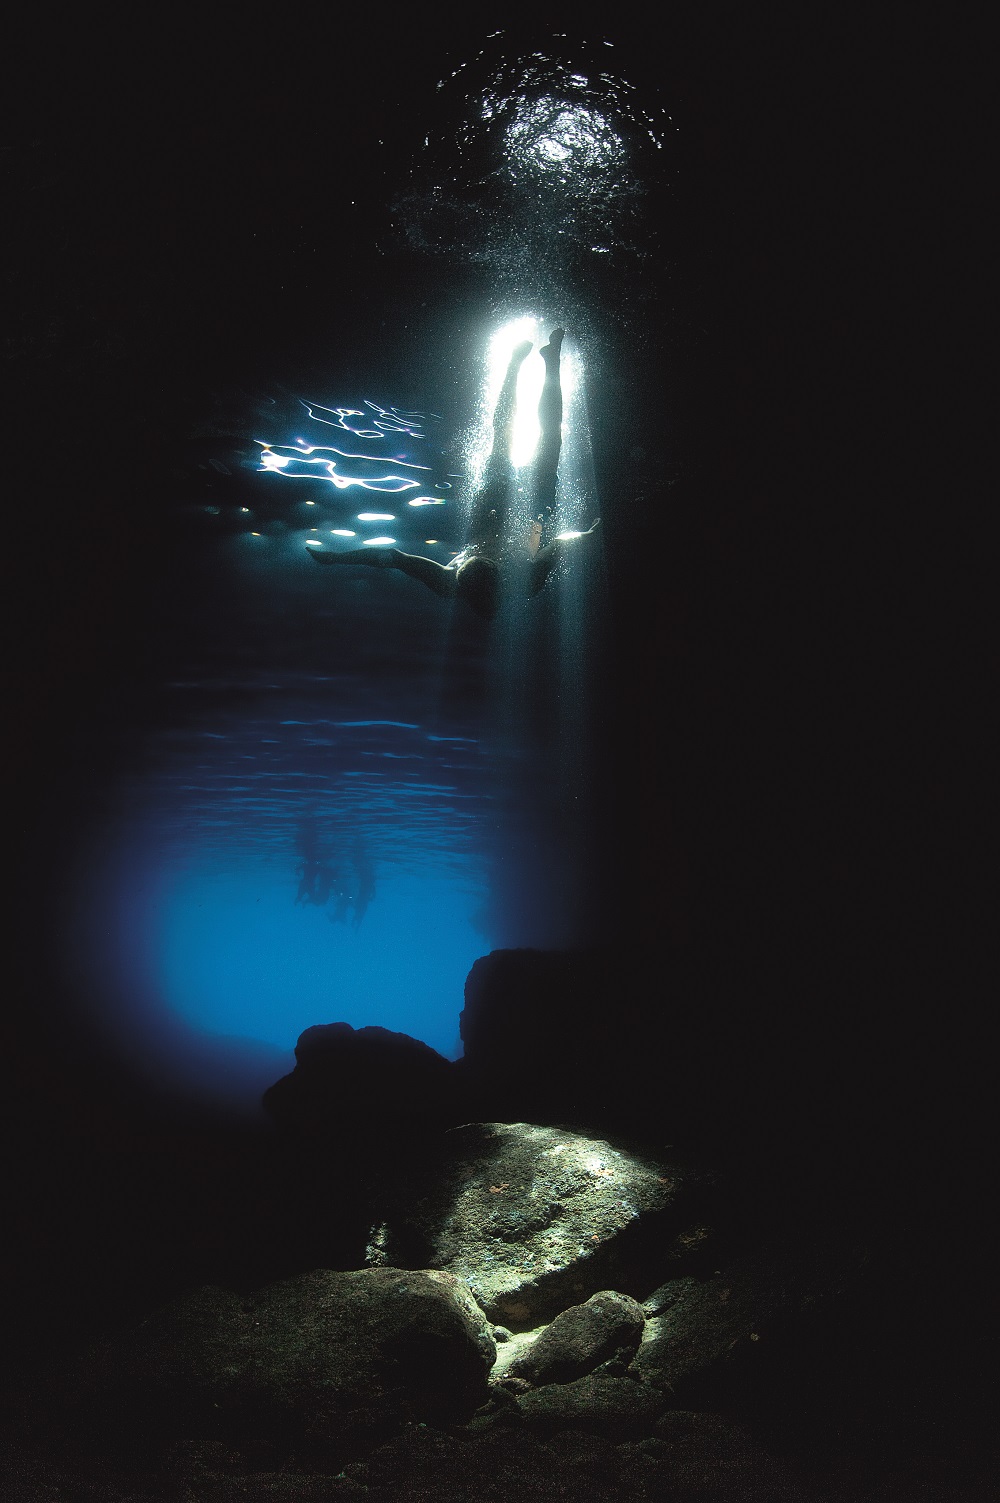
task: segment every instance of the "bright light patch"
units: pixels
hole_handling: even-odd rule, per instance
[[[511,460],[515,468],[522,468],[530,463],[536,451],[540,436],[537,408],[545,374],[544,363],[537,352],[533,352],[522,365],[517,384],[517,394],[511,446]]]
[[[263,472],[280,474],[286,478],[328,481],[338,489],[346,489],[355,486],[368,490],[395,493],[418,487],[419,481],[393,473],[366,472],[366,467],[373,466],[380,472],[386,461],[378,456],[352,453],[329,445],[309,445],[300,439],[293,445],[274,445],[255,439],[261,449],[260,468]],[[392,463],[406,469],[426,471],[428,467],[394,458]],[[353,469],[356,473],[344,473],[345,468]],[[337,459],[327,458],[333,453]]]
[[[267,471],[276,471],[286,468],[291,462],[290,456],[284,456],[276,453],[267,446],[263,446],[261,457],[261,469]]]
[[[345,537],[354,537],[357,535],[353,530],[338,528],[330,530],[331,535]]]
[[[391,537],[386,536],[365,540],[363,546],[384,546],[393,544],[397,541]]]
[[[302,402],[311,419],[327,426],[338,427],[355,436],[367,438],[381,438],[394,433],[419,438],[424,438],[427,415],[418,412],[406,411],[393,407],[385,408],[367,399],[364,404],[367,412],[360,409],[343,407],[333,408],[317,403]],[[372,426],[361,426],[366,421]]]
[[[395,520],[394,514],[373,513],[367,512],[358,515],[356,519],[362,522],[387,521]]]
[[[517,468],[529,462],[538,443],[537,401],[544,376],[544,364],[534,353],[524,361],[519,375],[511,451],[511,461]],[[528,340],[537,348],[539,340],[539,327],[536,318],[525,316],[500,327],[492,337],[487,353],[487,369],[485,398],[487,411],[491,413],[495,408],[512,353],[516,346]],[[484,427],[480,452],[476,457],[476,469],[483,473],[492,441],[492,432]]]
[[[583,189],[596,177],[606,177],[622,166],[625,156],[625,144],[599,111],[550,96],[520,100],[506,139],[507,156],[513,173],[565,188]]]
[[[559,322],[554,318],[544,323],[535,317],[525,316],[500,327],[492,338],[487,352],[486,407],[490,413],[495,407],[512,352],[517,345],[529,339],[534,348],[522,365],[518,380],[511,449],[511,463],[521,469],[532,462],[540,436],[537,409],[545,375],[544,361],[537,351],[548,342],[549,333]],[[579,365],[572,351],[564,343],[560,363],[560,381],[565,411],[578,385]],[[483,474],[493,433],[484,427],[482,440],[474,459],[476,473]]]
[[[407,504],[412,507],[418,507],[434,505],[445,505],[444,501],[440,499],[425,496],[421,496],[409,500]]]
[[[311,538],[305,540],[306,541],[305,545],[311,547],[317,547],[322,546],[320,540]]]

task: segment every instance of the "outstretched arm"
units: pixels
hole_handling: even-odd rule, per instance
[[[310,548],[310,556],[320,564],[357,564],[378,568],[394,568],[423,583],[435,593],[445,598],[453,598],[456,592],[457,574],[436,561],[423,556],[409,554],[392,547],[379,547],[332,551],[320,551]]]
[[[565,556],[566,550],[571,549],[583,539],[592,537],[601,522],[598,517],[585,532],[568,531],[558,536],[544,547],[539,549],[533,554],[530,571],[529,594],[533,596],[539,593],[556,564]]]

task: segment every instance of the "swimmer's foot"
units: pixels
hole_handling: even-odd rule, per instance
[[[541,348],[539,352],[546,361],[551,358],[558,359],[565,334],[565,330],[560,328],[555,330],[550,334],[549,343]]]
[[[510,365],[520,365],[531,351],[533,346],[531,341],[523,341],[515,347],[511,353],[510,360]]]

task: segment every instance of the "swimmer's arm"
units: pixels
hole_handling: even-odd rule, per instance
[[[545,546],[540,549],[532,556],[530,594],[534,595],[540,591],[551,572],[566,550],[583,539],[591,537],[600,525],[600,517],[584,532],[571,532],[558,536]]]
[[[435,593],[446,598],[452,598],[456,591],[456,574],[436,561],[419,555],[408,554],[391,547],[377,547],[334,551],[309,549],[310,556],[319,564],[356,564],[379,568],[394,568],[423,583]]]

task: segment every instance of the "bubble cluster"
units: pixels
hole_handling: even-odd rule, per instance
[[[539,98],[518,100],[506,136],[506,155],[510,170],[515,179],[524,176],[563,190],[592,189],[595,183],[621,167],[626,155],[624,142],[598,110],[547,94]]]

